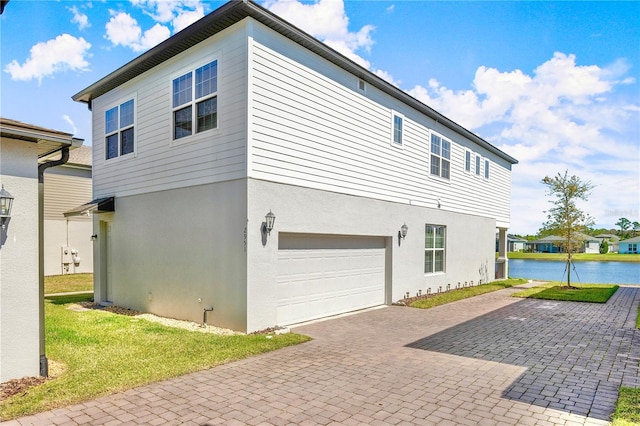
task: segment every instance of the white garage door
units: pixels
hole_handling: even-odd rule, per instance
[[[278,313],[278,325],[287,325],[309,320],[385,304],[385,255],[384,238],[344,236],[329,236],[280,234],[279,239],[278,274],[277,281]]]

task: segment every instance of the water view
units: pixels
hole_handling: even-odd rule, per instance
[[[624,284],[640,284],[640,263],[626,262],[608,262],[582,261],[572,263],[572,273],[571,277],[572,283]],[[509,277],[557,281],[566,280],[566,262],[537,260],[509,259]]]

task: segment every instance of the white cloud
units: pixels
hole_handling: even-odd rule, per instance
[[[204,4],[199,0],[132,0],[132,3],[143,10],[143,12],[149,16],[158,23],[167,24],[171,24],[174,33],[180,31],[203,17],[204,17]]]
[[[82,30],[92,25],[89,22],[88,17],[87,15],[80,12],[76,6],[72,6],[72,7],[67,8],[73,15],[71,22],[77,24],[79,29]]]
[[[157,24],[143,33],[141,28],[137,21],[127,13],[121,12],[116,13],[112,11],[112,16],[109,21],[105,26],[106,32],[105,37],[115,45],[119,45],[130,48],[136,52],[144,51],[156,45],[166,39],[170,36],[170,32],[167,27]]]
[[[54,39],[34,45],[30,51],[30,57],[21,65],[16,60],[12,60],[3,70],[11,75],[12,80],[16,80],[29,81],[36,78],[40,83],[43,77],[51,76],[56,73],[70,70],[73,71],[88,71],[89,64],[86,59],[89,55],[88,51],[92,45],[81,37],[76,38],[68,34],[62,34]]]
[[[71,130],[71,134],[75,135],[78,131],[76,126],[71,117],[67,115],[63,115],[62,117],[65,122],[70,126]]]
[[[139,8],[156,23],[151,28],[144,31],[139,22],[128,13],[111,11],[111,20],[105,25],[106,32],[105,37],[115,45],[120,45],[131,49],[137,53],[151,48],[170,37],[171,33],[170,27],[173,28],[173,33],[180,31],[203,17],[206,9],[200,0],[131,0],[132,4]]]
[[[349,20],[344,9],[344,4],[342,0],[319,0],[309,4],[304,4],[297,0],[267,0],[264,6],[272,12],[320,40],[337,51],[365,68],[370,69],[370,63],[356,52],[362,50],[368,52],[374,43],[371,34],[375,28],[371,25],[366,25],[355,32],[349,31]]]

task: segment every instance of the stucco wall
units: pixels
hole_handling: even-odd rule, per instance
[[[2,139],[0,143],[0,181],[8,192],[15,197],[10,221],[5,231],[0,232],[0,382],[22,377],[39,375],[39,326],[38,281],[38,208],[37,157],[36,144]]]
[[[90,217],[83,220],[44,220],[44,273],[46,276],[53,275],[82,273],[93,273],[93,244],[90,237],[93,233],[93,225]],[[70,263],[65,269],[62,260],[61,247],[66,246],[77,250],[80,260],[79,264]]]
[[[246,324],[246,257],[244,245],[244,231],[246,223],[246,193],[244,180],[226,182],[117,198],[115,213],[106,215],[95,215],[94,224],[98,240],[95,244],[97,259],[103,259],[94,274],[96,299],[102,302],[109,301],[116,305],[169,317],[198,322],[202,321],[204,308],[214,307],[214,311],[208,314],[208,322],[220,326],[244,331]],[[105,227],[100,221],[111,221],[111,238],[105,235]],[[108,275],[111,288],[107,291],[105,281]],[[110,274],[102,268],[110,265]]]
[[[248,287],[247,291],[248,315],[248,331],[258,330],[276,325],[276,267],[278,255],[278,234],[283,233],[298,233],[373,236],[386,237],[390,256],[387,289],[387,303],[401,299],[407,291],[414,296],[419,290],[436,292],[440,285],[445,290],[448,283],[453,289],[458,282],[485,282],[495,280],[495,219],[451,212],[444,205],[439,209],[421,207],[383,201],[252,179],[248,182]],[[446,245],[446,267],[444,273],[424,274],[425,224],[442,225],[447,226]],[[271,210],[276,216],[275,228],[264,241],[261,226],[266,213]],[[406,238],[398,245],[398,231],[405,222],[409,228]]]

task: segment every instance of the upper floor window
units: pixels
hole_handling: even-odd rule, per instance
[[[465,171],[467,172],[471,172],[471,151],[466,150],[465,153]]]
[[[490,164],[488,159],[485,159],[484,164],[484,175],[485,179],[489,179],[489,164]]]
[[[398,113],[392,112],[392,142],[398,145],[403,145],[403,125],[404,117]]]
[[[218,125],[217,112],[217,60],[176,78],[172,82],[173,133],[173,140],[178,139],[211,129],[215,129]]]
[[[431,138],[431,174],[447,179],[450,179],[450,166],[451,146],[450,142],[432,133]]]
[[[445,226],[427,224],[425,227],[425,253],[424,272],[427,273],[444,272],[445,268],[446,230]]]
[[[480,176],[481,172],[481,157],[478,155],[476,155],[475,160],[475,174],[478,176]]]
[[[105,156],[106,160],[133,153],[135,149],[135,139],[134,135],[135,119],[135,105],[133,98],[110,109],[105,112]]]

